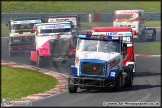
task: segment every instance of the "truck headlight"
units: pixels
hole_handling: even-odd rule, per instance
[[[116,72],[112,71],[111,70],[110,76],[115,77]]]

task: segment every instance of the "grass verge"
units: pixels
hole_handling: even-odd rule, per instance
[[[161,42],[159,41],[157,42],[150,42],[140,43],[134,44],[135,46],[134,45],[135,50],[134,48],[135,52],[135,54],[147,54],[156,55],[160,55],[161,53],[161,49],[160,45],[161,47]]]
[[[103,26],[113,26],[113,23],[111,22],[96,22],[90,23],[86,22],[82,22],[81,25],[81,30],[88,30],[92,28],[92,27]],[[1,32],[2,30],[1,34],[2,32],[1,37],[9,36],[7,35],[9,35],[8,26],[7,28],[5,24],[2,24],[1,27]],[[161,26],[161,21],[146,21],[145,24],[147,27],[152,26]]]
[[[97,12],[104,13],[111,13],[115,11],[115,10],[119,10],[130,9],[130,10],[135,9],[141,9],[146,11],[147,12],[161,12],[161,8],[160,1],[98,1],[84,1],[86,2],[80,1],[27,1],[29,2],[23,1],[2,1],[1,10],[2,13],[96,13],[94,12],[99,13]]]
[[[2,74],[1,87],[2,87],[1,96],[2,98],[6,98],[15,99],[13,98],[19,99],[23,97],[25,97],[29,95],[39,93],[44,92],[51,89],[55,87],[57,83],[57,80],[51,76],[46,75],[42,73],[36,72],[34,71],[21,68],[17,68],[5,66],[2,66]]]

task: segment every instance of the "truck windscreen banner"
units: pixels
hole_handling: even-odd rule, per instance
[[[74,23],[74,27],[77,27],[77,19],[74,17],[70,17],[66,18],[67,17],[63,18],[49,18],[48,21],[49,23],[62,22],[66,22],[71,21],[72,23],[73,25]]]

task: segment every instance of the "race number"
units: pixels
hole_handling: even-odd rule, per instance
[[[132,41],[131,40],[131,38],[129,37],[123,37],[123,41],[128,42]]]

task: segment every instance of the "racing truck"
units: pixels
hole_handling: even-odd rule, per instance
[[[133,68],[133,76],[135,76],[136,68],[136,59],[134,51],[134,47],[133,36],[131,36],[124,39],[128,39],[127,44],[126,42],[127,46],[127,53],[124,54],[126,55],[123,55],[123,66],[132,66]],[[98,33],[96,34],[101,34],[105,32],[109,31],[110,28],[108,27],[109,28],[105,27],[93,27],[95,28],[91,28],[91,32],[84,32],[87,34],[91,33],[95,34]],[[121,31],[119,30],[121,29],[117,30],[117,31]],[[133,30],[132,33],[133,35]]]
[[[133,30],[133,37],[134,39],[138,39],[139,41],[144,42],[149,40],[150,41],[155,41],[156,37],[156,29],[154,28],[146,28],[145,23],[144,25],[145,19],[145,14],[144,10],[116,10],[115,12],[114,10],[113,26],[116,27],[131,27]]]
[[[35,47],[35,34],[33,28],[34,24],[36,24],[41,23],[41,19],[39,18],[16,18],[11,20],[5,25],[8,26],[9,26],[9,41],[7,43],[8,48],[9,56],[13,56],[21,52],[28,52],[30,47]]]
[[[50,16],[45,19],[46,22],[49,23],[64,22],[73,22],[71,23],[75,26],[74,27],[72,30],[73,36],[76,37],[79,33],[81,28],[80,23],[80,16],[78,15],[57,15],[53,16]],[[75,39],[74,44],[76,44],[76,40]]]
[[[30,64],[32,65],[36,63],[38,67],[42,67],[45,66],[45,62],[46,63],[50,60],[52,60],[52,62],[57,62],[61,61],[63,63],[67,63],[67,60],[75,55],[75,50],[73,46],[72,28],[73,28],[72,24],[69,22],[61,22],[57,23],[47,23],[35,24],[35,27],[34,25],[33,30],[35,30],[35,38],[36,48],[32,49],[30,49]]]
[[[70,75],[68,77],[68,87],[69,93],[76,93],[78,88],[82,89],[97,88],[107,88],[111,87],[116,91],[120,91],[123,86],[126,86],[131,87],[133,83],[133,70],[132,66],[124,66],[122,65],[123,57],[124,53],[126,53],[127,47],[127,41],[129,44],[129,38],[128,40],[126,39],[132,36],[131,28],[129,27],[107,27],[107,32],[100,33],[100,34],[95,33],[89,34],[80,34],[78,35],[76,51],[75,58],[75,65],[71,65],[70,71]]]

